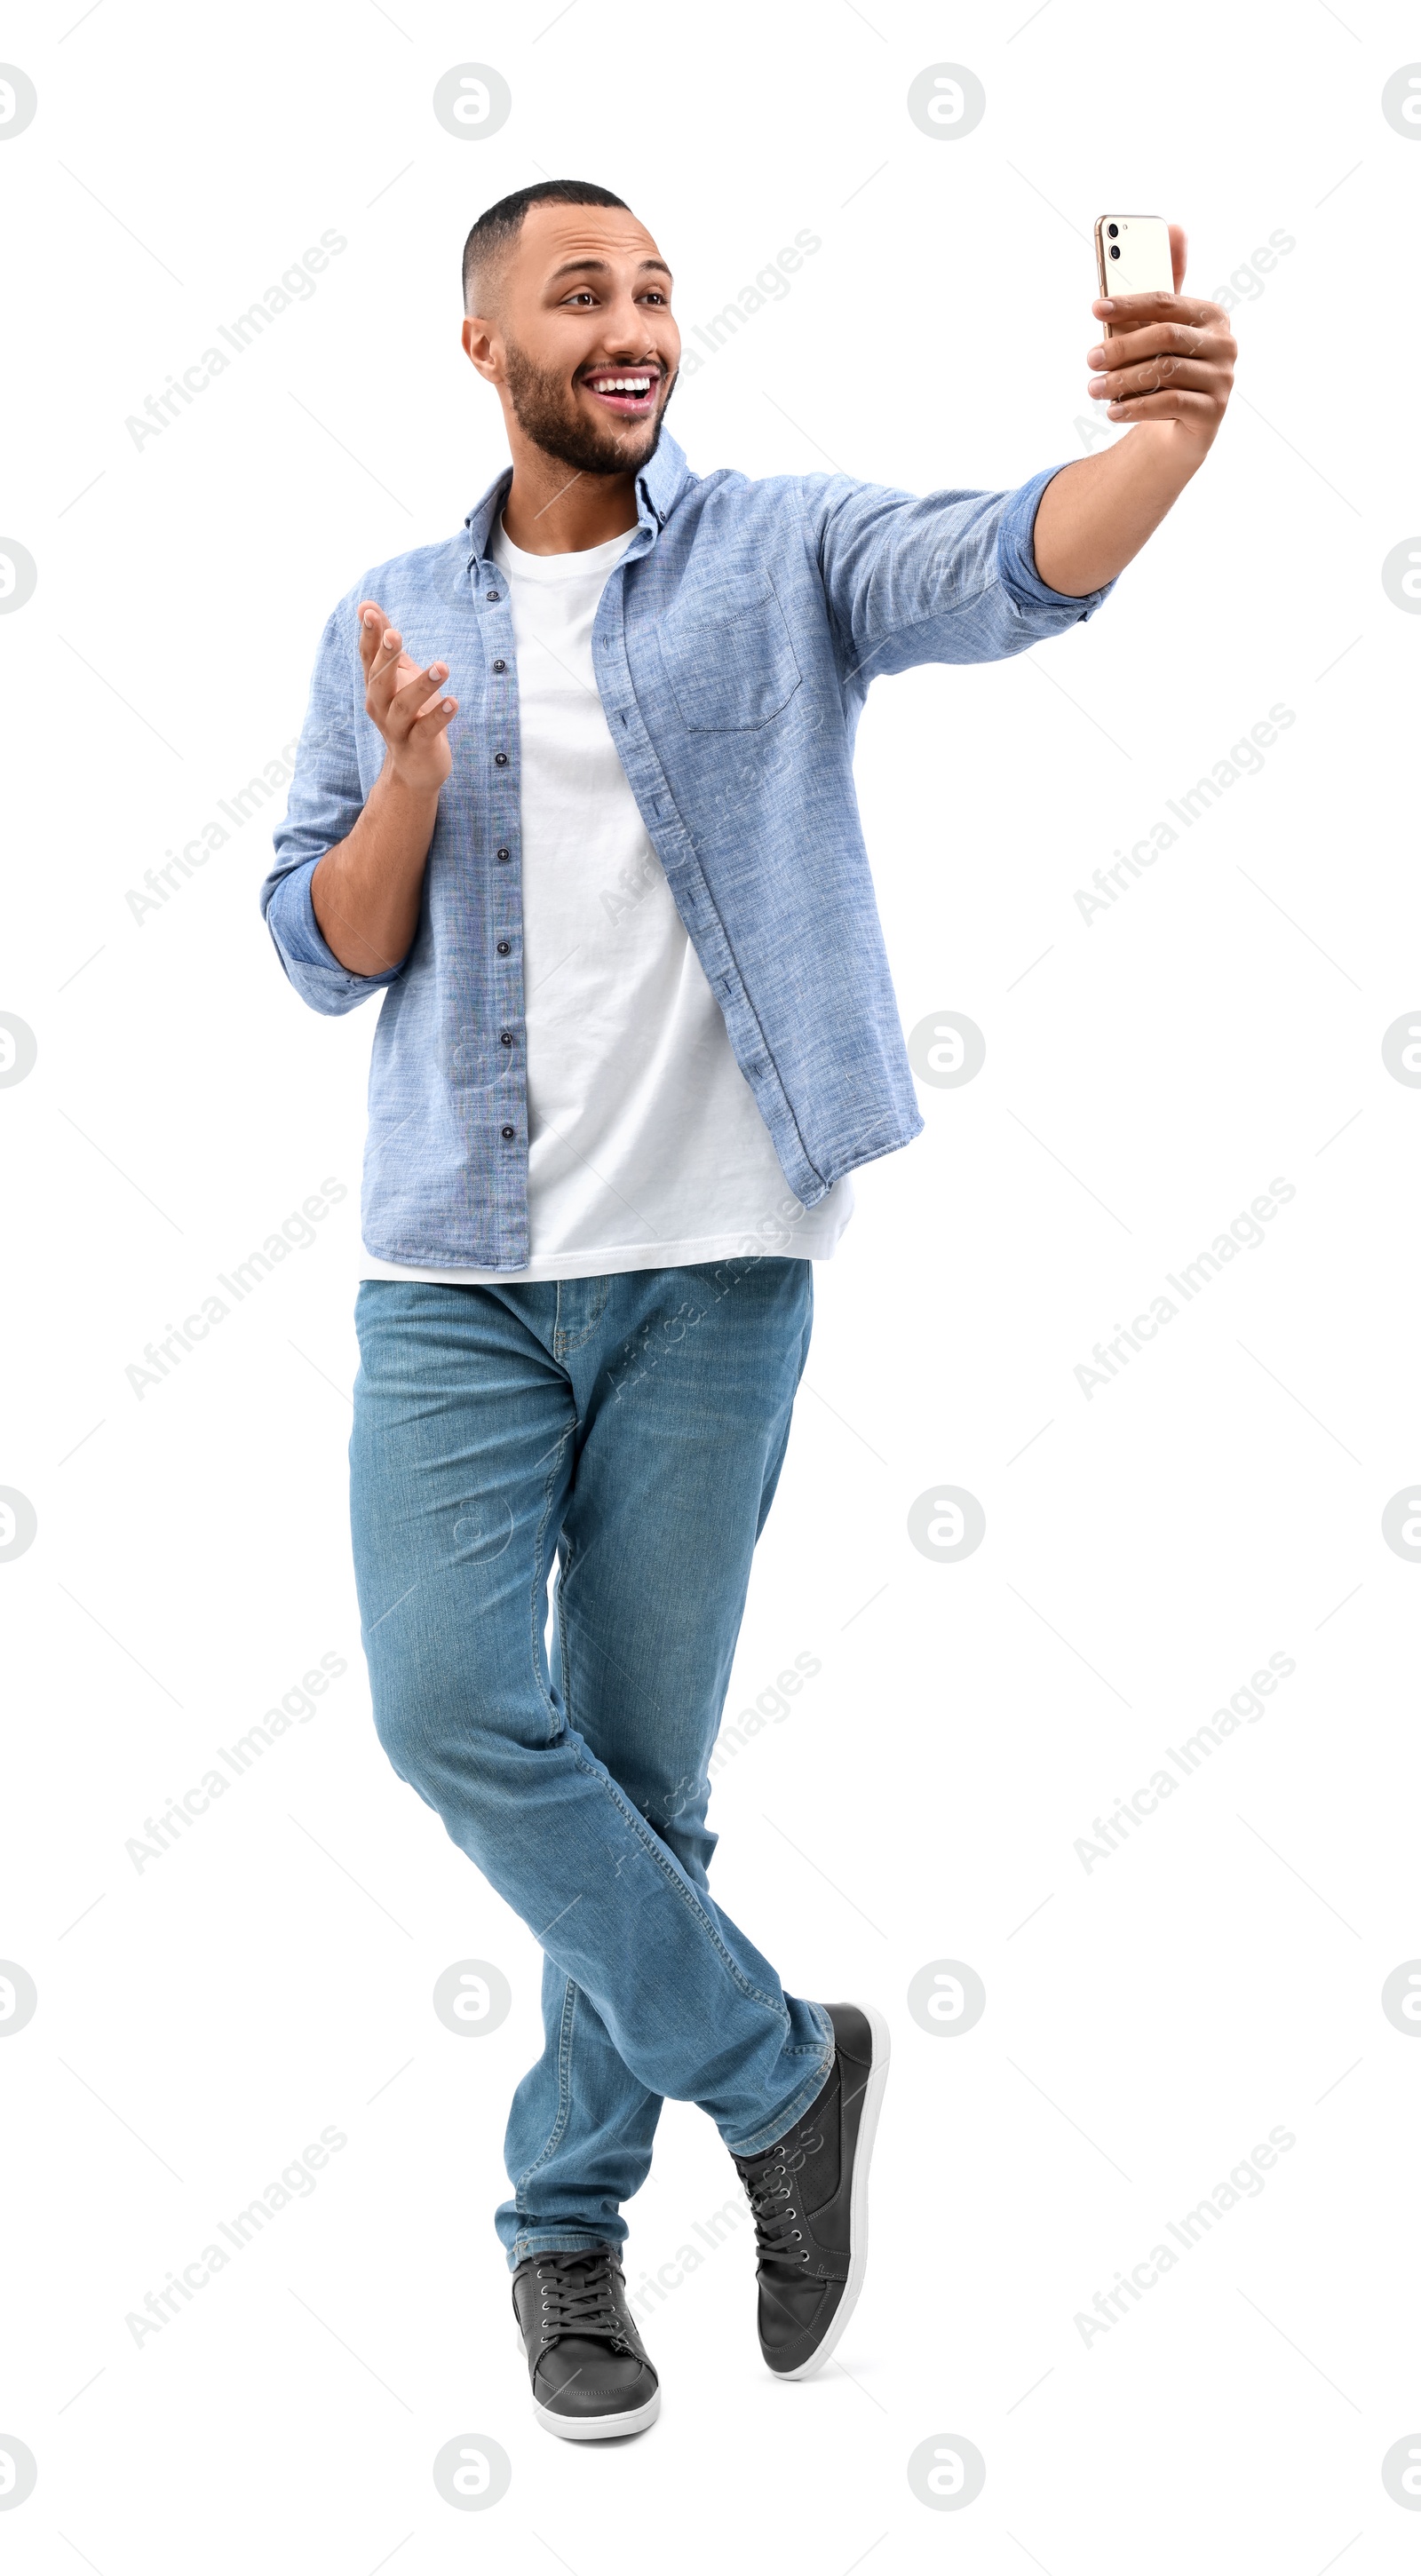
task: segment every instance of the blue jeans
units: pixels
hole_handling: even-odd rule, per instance
[[[625,2239],[620,2206],[646,2179],[662,2097],[695,2100],[738,2154],[773,2144],[813,2102],[833,2063],[832,2027],[823,2007],[785,1995],[774,1969],[708,1894],[707,1764],[719,1726],[757,1538],[777,1484],[813,1317],[809,1261],[763,1258],[556,1282],[465,1286],[364,1281],[355,1308],[361,1352],[351,1449],[354,1558],[376,1725],[389,1759],[544,1947],[544,2052],[515,2093],[504,2149],[513,2194],[495,2218],[511,2267],[532,2254]],[[548,1585],[556,1557],[552,1657],[545,1644]]]

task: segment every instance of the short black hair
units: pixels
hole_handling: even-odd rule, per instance
[[[540,182],[508,194],[482,213],[469,232],[463,250],[462,280],[465,309],[469,311],[472,285],[478,270],[505,257],[517,241],[528,208],[543,202],[627,209],[622,198],[595,183],[561,179]]]

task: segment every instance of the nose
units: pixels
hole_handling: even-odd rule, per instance
[[[629,294],[617,302],[604,317],[604,339],[610,355],[618,359],[628,358],[641,359],[654,354],[655,343],[647,318]]]

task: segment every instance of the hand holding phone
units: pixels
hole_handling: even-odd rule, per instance
[[[1220,305],[1182,292],[1186,251],[1184,232],[1157,216],[1108,213],[1096,220],[1095,237],[1100,300],[1115,307],[1108,313],[1095,312],[1102,342],[1088,352],[1087,364],[1106,371],[1092,376],[1087,389],[1092,400],[1108,404],[1108,418],[1120,427],[1138,423],[1170,425],[1201,458],[1220,426],[1231,388],[1236,345]]]

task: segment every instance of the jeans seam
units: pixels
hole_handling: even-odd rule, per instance
[[[530,1659],[534,1686],[544,1703],[548,1725],[546,1744],[555,1743],[558,1733],[557,1712],[541,1667],[539,1648],[541,1636],[539,1613],[540,1602],[546,1610],[548,1573],[546,1540],[559,1468],[572,1430],[566,1430],[552,1450],[545,1486],[543,1510],[535,1533],[533,1579],[530,1600]]]
[[[563,1594],[573,1568],[576,1553],[574,1544],[564,1533],[562,1561],[558,1573],[556,1622],[565,1719],[570,1729],[577,1724],[573,1712],[571,1659],[569,1624],[563,1608]]]
[[[553,1345],[553,1357],[560,1362],[582,1350],[600,1328],[610,1296],[611,1279],[609,1274],[603,1281],[602,1295],[591,1318],[576,1335],[564,1330],[561,1320],[563,1281],[557,1283]]]
[[[532,2227],[519,2232],[516,2243],[531,2245],[536,2241],[541,2244],[546,2237],[575,2237],[579,2243],[598,2243],[617,2242],[606,2234],[605,2230],[580,2229],[573,2223],[550,2223],[546,2228]]]
[[[558,2077],[558,2106],[552,2129],[543,2148],[521,2174],[515,2186],[515,2204],[522,2215],[524,2208],[524,2187],[551,2157],[560,2142],[569,2121],[572,2104],[570,2063],[577,1994],[576,1981],[567,1978],[559,2042]]]
[[[746,1998],[787,2019],[783,2006],[746,1978],[693,1889],[670,1866],[657,1837],[608,1774],[602,1777],[594,1765],[575,1752],[579,1766],[594,1778],[600,1777],[608,1798],[629,1825],[674,1892],[680,1897],[710,1940],[720,1960]]]

